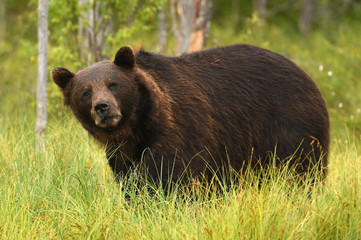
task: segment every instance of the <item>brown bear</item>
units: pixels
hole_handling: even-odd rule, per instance
[[[75,74],[62,67],[53,68],[52,78],[62,91],[65,105],[70,107],[77,118],[88,132],[106,146],[106,153],[110,166],[116,176],[122,176],[131,169],[141,164],[151,177],[175,181],[185,174],[195,177],[209,177],[229,167],[238,172],[247,167],[259,168],[268,166],[275,161],[279,167],[287,162],[300,174],[307,173],[316,163],[321,170],[327,166],[327,154],[329,146],[329,118],[325,103],[318,88],[312,79],[291,61],[280,55],[258,47],[243,44],[216,48],[175,57],[168,57],[141,50],[135,54],[130,47],[122,47],[116,54],[114,61],[101,61],[86,68]],[[277,157],[272,159],[272,153],[276,153]]]

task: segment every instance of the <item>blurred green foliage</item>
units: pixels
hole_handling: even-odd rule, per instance
[[[294,61],[310,75],[318,84],[327,102],[331,118],[332,132],[335,136],[342,136],[346,129],[360,139],[361,135],[361,84],[358,80],[360,75],[361,53],[361,44],[359,40],[361,33],[361,1],[321,0],[317,2],[313,31],[304,36],[298,29],[298,21],[303,5],[302,0],[292,1],[278,0],[268,1],[266,19],[262,22],[253,10],[252,1],[225,1],[215,0],[213,11],[213,19],[206,47],[212,47],[240,43],[254,44],[282,54]],[[1,84],[0,91],[1,113],[7,115],[24,112],[33,112],[35,118],[35,95],[37,55],[37,0],[24,1],[26,0],[11,1],[7,0],[6,5],[6,38],[0,40],[0,60]],[[105,55],[111,58],[117,49],[124,45],[129,45],[136,49],[142,47],[150,51],[156,51],[158,35],[158,11],[163,4],[167,4],[167,0],[101,0],[105,19],[112,17],[114,30],[107,35],[106,43],[109,47],[105,51]],[[56,66],[65,66],[75,72],[87,65],[79,58],[78,47],[78,17],[80,12],[86,11],[86,7],[80,8],[77,0],[51,0],[49,4],[49,71]],[[61,94],[49,76],[48,93],[48,106],[50,121],[62,115],[67,111],[62,108]],[[174,40],[171,28],[171,19],[168,12],[168,41],[166,55],[174,55]],[[351,1],[351,6],[344,5]]]

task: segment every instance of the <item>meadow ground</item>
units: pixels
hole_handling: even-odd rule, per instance
[[[324,183],[311,187],[307,185],[302,187],[285,180],[287,176],[281,173],[271,173],[271,181],[262,184],[261,188],[256,188],[257,177],[242,183],[239,187],[234,186],[218,194],[209,189],[180,189],[167,197],[157,190],[151,194],[146,190],[138,189],[132,180],[119,185],[114,182],[112,174],[106,162],[102,147],[98,146],[85,132],[74,119],[67,116],[56,122],[51,123],[48,128],[46,152],[36,154],[34,148],[33,122],[24,123],[19,116],[14,116],[1,124],[0,179],[1,184],[0,197],[0,235],[2,239],[169,239],[361,239],[361,201],[360,194],[361,178],[360,155],[361,147],[350,137],[347,142],[333,139],[329,173]],[[19,124],[23,130],[19,132]]]

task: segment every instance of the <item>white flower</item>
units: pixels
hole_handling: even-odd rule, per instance
[[[354,119],[354,115],[350,115],[350,119],[353,120]]]
[[[359,114],[361,113],[361,108],[358,108],[356,112]]]
[[[344,107],[343,106],[343,103],[339,103],[338,106],[340,108]]]
[[[319,65],[319,71],[322,72],[324,68],[323,65]]]
[[[328,76],[332,76],[333,74],[333,72],[332,71],[328,71]]]

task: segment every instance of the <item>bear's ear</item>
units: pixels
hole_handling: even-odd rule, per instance
[[[131,47],[125,46],[118,50],[115,56],[114,62],[117,66],[129,68],[133,68],[135,64],[135,55]]]
[[[63,90],[65,89],[65,88],[73,77],[76,75],[65,68],[61,67],[55,67],[51,72],[52,77],[55,83]]]

